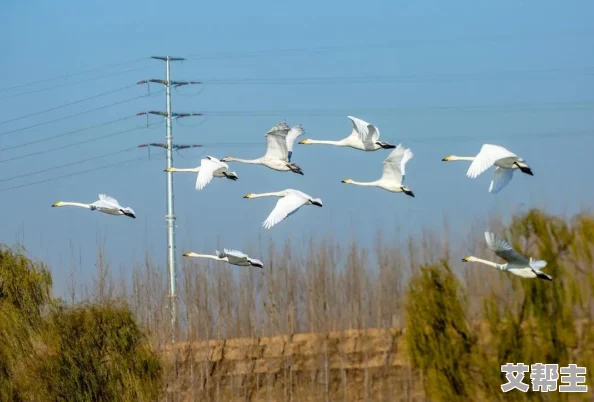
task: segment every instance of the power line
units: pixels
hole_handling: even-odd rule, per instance
[[[2,133],[0,133],[0,136],[2,136],[18,132],[48,124],[58,121],[64,120],[81,115],[104,109],[111,107],[129,102],[140,98],[150,96],[164,91],[162,90],[151,94],[143,95],[138,95],[134,97],[126,99],[116,102],[80,112],[67,116],[62,117],[52,120],[44,122],[13,130]]]
[[[43,169],[11,177],[4,179],[0,179],[0,183],[1,182],[9,181],[38,174],[60,169],[66,167],[72,166],[83,163],[123,153],[138,148],[136,147],[133,147],[97,156],[61,165]]]
[[[66,79],[73,76],[85,74],[91,72],[98,71],[121,66],[134,63],[143,60],[147,60],[147,57],[143,57],[124,62],[85,70],[79,72],[71,73],[63,75],[45,79],[34,81],[27,83],[20,84],[15,86],[9,87],[0,88],[0,92],[2,92],[20,88],[24,87],[57,80],[62,79]]]
[[[58,85],[32,90],[25,92],[15,94],[7,95],[0,97],[0,100],[5,99],[17,97],[50,90],[58,89],[67,86],[83,83],[94,81],[99,79],[117,76],[132,72],[143,70],[150,68],[149,66],[144,67],[126,70],[124,71],[111,73],[78,81],[74,81]]]
[[[33,156],[64,149],[75,146],[96,141],[103,139],[130,132],[146,128],[144,127],[135,127],[130,129],[129,129],[107,134],[102,136],[93,138],[86,140],[68,144],[62,146],[49,149],[46,149],[32,153],[10,158],[8,159],[0,160],[0,163],[10,162],[11,161],[18,160]]]
[[[587,32],[535,32],[535,33],[519,35],[515,34],[502,34],[486,36],[482,36],[445,38],[410,38],[398,40],[391,43],[375,44],[370,44],[330,45],[314,47],[305,47],[255,50],[242,52],[222,52],[207,54],[191,54],[185,61],[197,60],[218,59],[259,56],[273,53],[278,54],[298,52],[308,52],[342,50],[375,49],[389,48],[401,45],[402,43],[421,42],[468,41],[486,41],[511,39],[516,40],[524,38],[541,39],[548,37],[558,38],[566,36],[574,36],[589,35]],[[58,80],[61,79],[67,79],[71,77],[131,64],[148,59],[147,57],[141,57],[124,62],[108,65],[29,82],[8,87],[0,88],[0,92],[3,92],[25,87]],[[123,72],[117,72],[91,78],[93,80],[143,69],[150,68],[150,66]],[[70,85],[82,82],[86,82],[86,80],[62,84],[65,85]],[[47,89],[54,89],[55,87]]]
[[[514,74],[519,74],[519,78],[540,78],[535,75],[540,73],[547,74],[562,72],[571,72],[575,73],[582,72],[587,75],[594,75],[594,67],[590,66],[578,68],[559,68],[528,70],[510,70],[486,72],[454,73],[430,74],[421,75],[381,76],[339,77],[313,77],[291,78],[240,78],[218,79],[204,79],[200,83],[212,85],[267,85],[290,84],[300,85],[311,84],[336,84],[359,83],[417,82],[456,81],[468,79],[499,79],[512,78]]]
[[[16,149],[30,145],[36,144],[49,141],[54,139],[81,132],[92,129],[106,126],[110,124],[127,120],[136,117],[136,115],[132,115],[130,116],[124,117],[106,122],[71,131],[47,137],[13,146],[6,148],[0,149],[0,152]]]
[[[594,104],[593,100],[580,101],[554,102],[538,104],[532,103],[501,104],[497,105],[469,106],[460,105],[458,106],[433,106],[411,107],[371,108],[346,108],[324,109],[320,108],[310,109],[264,110],[203,111],[203,115],[209,116],[283,116],[287,115],[316,116],[341,116],[355,113],[371,113],[380,114],[384,113],[391,114],[401,112],[409,113],[423,111],[476,111],[480,112],[491,111],[509,111],[546,110],[563,110],[581,108],[591,108]]]
[[[34,182],[6,188],[0,189],[0,192],[21,188],[53,181],[78,175],[83,174],[90,172],[125,164],[143,160],[148,162],[150,159],[143,157],[138,158],[134,158],[102,166],[85,170],[72,173],[60,176],[45,179]]]
[[[266,49],[238,52],[223,52],[208,54],[190,54],[186,61],[199,60],[234,59],[249,57],[255,57],[273,54],[276,56],[287,53],[296,53],[305,52],[309,53],[320,52],[362,50],[368,51],[372,49],[382,49],[398,47],[406,43],[437,43],[463,41],[470,42],[507,40],[518,40],[525,39],[529,40],[550,38],[557,39],[562,37],[589,36],[589,32],[545,32],[519,35],[515,34],[502,34],[479,36],[462,36],[449,38],[445,37],[435,38],[409,38],[396,40],[389,43],[366,43],[343,45],[328,45],[313,47],[303,47],[272,49]]]
[[[498,134],[492,135],[498,139],[509,138],[514,139],[520,137],[541,137],[545,138],[572,137],[594,136],[594,130],[578,130],[576,131],[556,131],[536,133],[518,133]],[[444,136],[422,137],[414,136],[416,137],[399,137],[398,142],[425,143],[436,141],[484,141],[486,136]],[[201,148],[218,147],[256,147],[261,148],[265,146],[265,141],[232,142],[205,142],[201,144]],[[345,133],[349,130],[347,129]]]
[[[48,182],[76,175],[98,170],[143,159],[147,161],[151,159],[140,158],[135,158],[112,164],[60,176],[8,188],[0,189],[0,192],[34,185]],[[562,135],[566,136],[577,135],[593,135],[594,131],[590,130],[582,130],[584,131],[566,132],[526,133],[510,134],[506,136],[498,136],[498,138],[512,138],[520,136],[530,137],[534,136],[557,137]],[[415,138],[410,138],[402,139],[402,141],[413,142],[424,142],[438,140],[464,140],[475,141],[480,139],[475,137],[461,136],[445,136],[447,137]],[[218,146],[256,146],[261,147],[264,143],[248,142],[229,142],[227,143],[206,143],[202,145],[203,147]],[[81,163],[90,160],[102,158],[134,149],[138,147],[134,147],[120,151],[73,163],[71,164]],[[24,175],[0,181],[6,181],[22,177],[29,174]],[[66,165],[50,168],[50,170],[57,169]],[[38,172],[44,172],[48,169]]]
[[[69,106],[93,99],[94,99],[110,94],[122,91],[129,88],[130,88],[136,85],[132,84],[118,88],[95,95],[88,97],[57,106],[47,109],[32,113],[22,116],[3,121],[0,121],[0,125],[22,119],[30,117]]]

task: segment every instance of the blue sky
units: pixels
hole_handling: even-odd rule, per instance
[[[367,153],[333,147],[296,145],[293,158],[305,171],[305,176],[276,172],[260,166],[231,164],[241,179],[236,182],[216,179],[201,193],[194,190],[195,174],[179,174],[174,177],[179,257],[184,251],[213,252],[216,245],[242,249],[269,235],[279,242],[332,231],[343,242],[353,233],[366,245],[379,227],[389,232],[398,224],[404,233],[417,233],[423,228],[440,228],[445,214],[455,232],[462,234],[473,220],[494,211],[503,215],[536,205],[554,212],[573,212],[590,207],[594,191],[582,178],[594,169],[592,107],[594,60],[592,49],[594,3],[590,2],[514,1],[318,2],[202,2],[184,1],[20,2],[9,0],[0,5],[3,62],[0,66],[0,123],[123,87],[148,78],[164,78],[165,63],[149,59],[153,54],[186,57],[186,62],[172,64],[172,79],[207,81],[203,87],[186,87],[173,92],[173,111],[213,112],[209,117],[181,120],[173,125],[175,143],[201,143],[209,146],[174,155],[177,167],[196,167],[202,155],[254,158],[264,153],[264,132],[280,121],[304,125],[308,139],[341,139],[350,133],[349,114],[378,125],[383,140],[411,147],[415,155],[407,167],[407,183],[417,197],[340,184],[345,177],[367,182],[379,178],[386,152]],[[141,143],[164,141],[164,124],[74,146],[68,145],[146,124],[146,118],[134,118],[27,146],[12,147],[166,106],[162,93],[27,129],[20,129],[146,94],[148,87],[139,85],[63,108],[0,124],[0,196],[3,208],[0,242],[11,244],[20,239],[32,255],[48,262],[53,268],[56,293],[64,293],[72,248],[82,255],[83,269],[78,279],[85,282],[94,271],[97,233],[105,235],[108,257],[114,268],[140,259],[147,245],[158,262],[166,262],[164,150],[152,149],[151,159],[16,189],[7,188],[147,155],[146,149],[135,149],[59,169],[55,167],[132,148]],[[465,177],[467,163],[441,163],[446,154],[475,155],[485,142],[503,145],[526,159],[536,176],[517,174],[507,188],[495,196],[487,192],[492,170],[473,180]],[[307,208],[268,231],[260,228],[276,199],[243,200],[245,193],[274,191],[286,188],[298,189],[324,200],[324,208]],[[58,200],[92,202],[103,192],[134,208],[139,218],[112,217],[79,209],[51,209],[51,204]],[[331,83],[323,77],[389,77],[383,83]],[[217,84],[208,80],[279,79],[275,84]],[[97,71],[12,89],[6,88],[92,69]],[[296,84],[290,80],[322,77],[319,83]],[[45,169],[45,173],[14,177]],[[163,123],[154,115],[149,122]],[[240,112],[225,117],[221,112]]]

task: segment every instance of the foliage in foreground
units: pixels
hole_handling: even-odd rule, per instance
[[[514,217],[508,226],[491,223],[489,228],[506,238],[520,252],[548,262],[544,271],[553,276],[553,281],[522,279],[479,264],[460,264],[460,257],[469,252],[475,256],[500,261],[481,241],[484,228],[471,236],[472,251],[451,246],[447,234],[424,233],[420,239],[409,237],[400,242],[378,238],[374,254],[355,241],[345,250],[330,239],[293,249],[289,240],[282,249],[270,248],[266,268],[261,272],[193,261],[185,263],[179,301],[183,324],[175,338],[188,341],[242,337],[253,338],[288,334],[404,326],[406,349],[414,370],[398,370],[389,375],[362,370],[361,377],[339,374],[341,393],[336,397],[326,382],[333,374],[314,382],[314,376],[291,377],[291,358],[285,361],[289,380],[276,388],[288,400],[297,389],[342,400],[363,389],[371,394],[387,384],[392,393],[380,400],[393,400],[395,393],[408,400],[422,382],[427,400],[587,400],[589,395],[511,391],[505,395],[499,387],[506,381],[499,367],[506,362],[576,364],[587,367],[586,381],[591,389],[594,366],[594,215],[581,214],[567,219],[532,210]],[[216,371],[210,360],[167,372],[153,355],[126,307],[108,304],[115,296],[128,301],[133,317],[150,330],[152,345],[163,346],[170,332],[167,304],[167,275],[147,257],[143,266],[134,266],[132,287],[115,286],[104,259],[98,258],[98,279],[106,282],[92,289],[101,304],[63,307],[50,298],[51,278],[44,266],[30,261],[19,252],[2,249],[0,256],[0,400],[157,400],[163,385],[160,374],[164,369],[173,393],[192,390],[208,395],[227,391],[238,396],[261,390],[267,394],[276,375],[248,375],[241,388],[236,381],[221,382],[219,377],[231,369],[223,364]],[[319,359],[318,373],[325,372],[324,359]],[[311,352],[322,356],[326,350],[321,346]],[[67,390],[71,396],[56,395],[58,389]],[[97,336],[103,332],[124,334],[116,336]],[[523,382],[531,383],[527,374]]]
[[[432,400],[453,400],[479,394],[483,400],[543,400],[588,400],[589,395],[552,392],[545,394],[529,390],[526,394],[516,389],[505,395],[499,387],[506,381],[499,367],[507,362],[524,364],[551,363],[564,367],[571,363],[586,367],[589,374],[594,370],[594,329],[592,313],[592,296],[594,292],[594,272],[591,265],[594,258],[594,220],[591,216],[578,215],[570,222],[533,210],[521,216],[515,217],[507,230],[507,238],[511,240],[514,248],[523,254],[536,256],[547,261],[546,272],[553,276],[553,281],[528,280],[511,276],[500,278],[506,284],[483,295],[483,315],[476,325],[469,326],[465,302],[467,289],[462,287],[447,265],[422,267],[409,282],[405,305],[407,317],[406,342],[412,365],[424,374],[423,383],[427,396]],[[586,375],[587,384],[592,387],[592,376]],[[523,382],[530,384],[530,378],[528,373]],[[475,269],[487,269],[480,266]]]
[[[0,401],[152,401],[157,400],[162,388],[162,364],[149,347],[147,339],[127,307],[107,304],[95,305],[65,306],[50,297],[51,277],[46,267],[29,260],[20,252],[2,248],[0,252]]]
[[[471,390],[469,386],[472,382],[471,363],[470,365],[472,347],[476,344],[465,317],[465,300],[461,287],[446,262],[441,265],[433,265],[421,267],[418,274],[411,279],[405,298],[406,320],[405,343],[413,365],[425,373],[424,383],[427,396],[436,401],[450,401],[458,398],[465,399],[471,396]]]

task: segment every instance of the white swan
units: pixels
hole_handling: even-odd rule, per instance
[[[98,194],[99,200],[89,204],[74,202],[69,202],[59,201],[53,204],[52,207],[73,206],[85,208],[92,210],[97,210],[104,213],[112,215],[124,215],[132,218],[136,218],[135,213],[133,209],[129,207],[124,207],[119,204],[117,200],[111,197],[104,194]]]
[[[514,250],[506,241],[490,232],[485,232],[485,237],[489,248],[499,257],[507,261],[507,264],[499,264],[472,256],[467,256],[462,259],[463,262],[479,262],[493,267],[502,271],[506,271],[518,276],[525,278],[539,278],[547,280],[552,280],[551,276],[546,274],[541,271],[548,263],[542,260],[535,260],[531,258],[528,259]]]
[[[186,257],[203,258],[212,259],[214,260],[226,262],[233,265],[242,266],[255,266],[261,268],[265,265],[258,259],[251,258],[246,254],[242,252],[236,250],[232,250],[224,249],[224,251],[220,252],[216,249],[216,255],[199,254],[192,252],[188,252],[182,255]]]
[[[410,149],[405,149],[400,143],[389,155],[383,162],[383,173],[380,179],[372,182],[359,182],[349,179],[342,180],[342,183],[364,186],[371,186],[378,187],[391,192],[403,192],[407,195],[414,197],[413,192],[407,187],[403,185],[405,174],[405,164],[414,156]]]
[[[292,149],[294,140],[304,132],[300,125],[289,129],[286,123],[281,123],[271,128],[266,134],[267,148],[265,155],[259,158],[251,160],[242,159],[229,156],[225,157],[220,161],[227,162],[238,162],[252,164],[259,164],[278,171],[289,171],[303,175],[302,169],[294,163],[290,162],[290,155],[292,155]]]
[[[282,122],[272,127],[267,134],[277,132],[282,135],[286,134],[287,154],[287,158],[288,162],[291,162],[292,153],[294,143],[296,139],[304,134],[304,130],[301,124],[291,127],[287,126],[286,122]]]
[[[272,211],[262,225],[265,229],[269,229],[289,216],[297,212],[300,207],[304,205],[315,205],[319,207],[323,206],[321,199],[312,197],[300,191],[292,189],[286,189],[278,192],[262,193],[258,194],[250,193],[242,197],[247,199],[271,196],[281,197]]]
[[[511,181],[514,171],[518,169],[524,173],[533,176],[531,168],[526,164],[524,160],[502,146],[490,144],[484,144],[481,148],[480,152],[474,157],[462,157],[454,155],[450,155],[443,158],[442,161],[472,161],[466,175],[471,178],[475,178],[494,165],[496,166],[495,172],[489,188],[489,193],[497,193]]]
[[[191,172],[198,173],[195,186],[196,190],[201,190],[208,184],[209,184],[213,177],[223,177],[234,181],[238,179],[237,173],[229,171],[229,166],[225,163],[211,156],[206,156],[206,158],[201,159],[201,163],[199,167],[193,168],[175,168],[173,167],[165,169],[166,172]]]
[[[375,151],[381,149],[392,149],[396,146],[379,140],[380,133],[377,127],[367,122],[352,116],[347,116],[351,121],[353,128],[351,134],[347,137],[341,140],[336,141],[324,140],[319,140],[305,139],[299,142],[299,144],[324,144],[345,147],[350,147],[358,150],[369,151]]]

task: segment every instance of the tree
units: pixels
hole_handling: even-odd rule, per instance
[[[466,302],[464,293],[458,281],[451,271],[447,263],[439,265],[421,266],[409,282],[405,300],[406,327],[405,332],[405,344],[413,366],[423,372],[423,385],[427,396],[430,400],[439,401],[461,400],[470,398],[472,389],[471,356],[473,346],[475,342],[466,319]]]
[[[58,306],[48,321],[48,330],[44,337],[44,343],[48,349],[31,365],[32,376],[26,388],[42,400],[71,401],[156,401],[162,389],[162,364],[150,348],[146,337],[138,326],[131,312],[125,305],[105,304],[99,305],[86,304],[73,307]]]
[[[42,324],[42,311],[50,300],[52,280],[48,270],[42,263],[36,263],[25,257],[22,250],[12,250],[2,245],[0,249],[0,400],[20,401],[22,398],[16,382],[19,377],[18,373],[23,361],[32,347],[32,339],[39,330]]]

